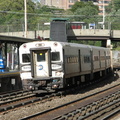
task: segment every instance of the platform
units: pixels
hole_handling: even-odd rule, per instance
[[[22,89],[22,83],[20,77],[20,72],[18,71],[11,71],[9,72],[0,72],[0,93],[6,92],[9,91],[7,92],[14,91]]]

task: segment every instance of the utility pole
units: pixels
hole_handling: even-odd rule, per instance
[[[105,7],[104,0],[103,1],[103,29],[105,29]]]
[[[25,30],[24,37],[27,38],[27,4],[26,0],[24,0],[24,16],[25,26]]]

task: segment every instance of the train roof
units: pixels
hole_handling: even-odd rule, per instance
[[[40,43],[38,42],[43,43],[49,43],[47,42],[57,44],[61,44],[61,46],[71,46],[72,48],[72,46],[76,47],[80,47],[93,48],[98,49],[103,48],[101,49],[106,49],[105,47],[94,46],[90,45],[81,44],[73,43],[65,42],[51,41],[32,41],[34,42],[29,42],[24,44],[32,44],[33,46],[33,43]],[[110,48],[107,48],[107,50],[108,49]]]

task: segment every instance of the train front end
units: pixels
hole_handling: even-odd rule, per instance
[[[49,42],[45,41],[47,42],[34,42],[31,47],[31,45],[25,44],[30,48],[26,48],[29,49],[28,53],[26,53],[30,55],[30,63],[22,64],[21,65],[21,76],[23,76],[22,73],[24,73],[23,82],[24,87],[26,86],[27,89],[36,90],[47,90],[58,89],[63,88],[63,75],[64,77],[63,70],[63,52],[62,47],[59,43],[55,42]],[[23,67],[27,69],[28,64],[30,64],[30,69],[28,66],[29,71],[26,71],[28,70],[23,71]],[[27,73],[31,75],[28,77]],[[25,54],[24,52],[23,54]],[[25,77],[26,74],[26,78]]]

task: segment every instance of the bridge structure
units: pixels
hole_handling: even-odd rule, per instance
[[[105,30],[101,29],[68,29],[66,33],[66,40],[62,40],[64,41],[77,40],[87,40],[100,41],[102,42],[102,46],[105,47],[107,46],[107,41],[110,40],[112,42],[116,42],[120,41],[120,30],[115,30],[103,29]],[[56,38],[52,39],[50,37],[50,30],[40,30],[42,31],[38,30],[40,31],[28,31],[27,34],[27,38],[24,38],[23,32],[14,32],[4,33],[0,33],[0,40],[3,40],[8,41],[6,40],[13,41],[28,42],[34,39],[39,39],[39,37],[40,37],[47,40],[55,40],[56,42]],[[58,36],[56,37],[63,36],[63,32],[60,32],[59,35],[55,35]]]
[[[113,30],[103,29],[105,30],[101,29],[79,29],[81,30],[76,29],[74,30],[69,30],[68,33],[68,37],[67,35],[68,40],[74,40],[72,39],[77,40],[88,40],[97,41],[101,41],[102,45],[101,43],[102,47],[106,47],[110,45],[109,43],[113,42],[117,42],[120,41],[120,30]]]

